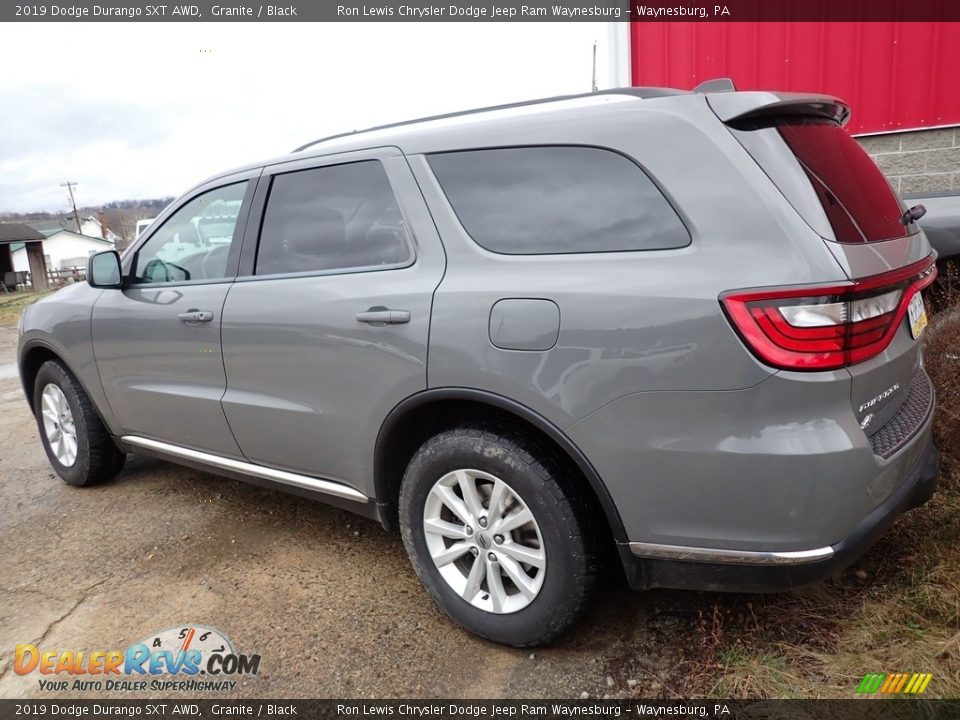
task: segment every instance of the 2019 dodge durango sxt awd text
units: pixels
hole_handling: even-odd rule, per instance
[[[915,221],[872,162],[842,128],[849,110],[835,98],[760,92],[696,92],[635,88],[505,106],[393,125],[319,141],[283,157],[220,174],[175,201],[125,253],[92,256],[86,279],[30,307],[23,316],[18,357],[22,380],[51,463],[68,484],[86,485],[113,477],[129,452],[139,452],[324,499],[399,528],[416,573],[442,609],[471,632],[519,647],[545,642],[573,623],[590,593],[604,542],[616,543],[631,586],[761,591],[787,588],[833,574],[859,556],[901,513],[931,496],[938,467],[930,433],[934,399],[917,340],[927,320],[920,291],[935,277],[935,256]]]

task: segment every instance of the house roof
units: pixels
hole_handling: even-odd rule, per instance
[[[41,231],[41,235],[46,239],[62,233],[76,237],[85,240],[103,244],[113,248],[114,242],[97,237],[84,235],[65,229],[52,229],[50,230]],[[12,253],[24,248],[24,243],[20,242],[9,245]]]
[[[112,241],[93,236],[81,234],[71,230],[63,229],[55,230],[42,231],[42,233],[46,239],[58,234],[63,233],[83,239],[101,243],[112,246],[115,244]]]
[[[62,217],[44,220],[27,220],[26,224],[40,232],[45,234],[49,231],[57,231],[65,229],[69,225],[75,226],[74,220]]]
[[[68,216],[60,216],[56,218],[41,220],[29,220],[25,223],[47,236],[56,232],[63,231],[67,231],[76,233],[76,222],[72,213]],[[92,215],[87,216],[80,216],[80,220],[81,224],[89,222],[96,223],[98,227],[102,227],[98,218]],[[113,235],[117,235],[108,227],[107,232]],[[99,236],[85,235],[85,237],[95,237],[100,240]]]
[[[0,244],[7,244],[15,242],[43,240],[45,236],[28,225],[21,223],[0,223]]]
[[[51,235],[56,234],[60,232],[65,231],[65,228],[61,227],[42,228],[38,228],[32,225],[36,229],[42,234],[46,237],[50,237]]]

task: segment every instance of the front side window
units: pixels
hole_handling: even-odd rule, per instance
[[[190,200],[165,221],[138,251],[134,276],[134,283],[178,282],[222,279],[226,277],[231,247],[240,240],[237,236],[236,227],[248,181],[244,181],[206,192]]]
[[[384,269],[407,264],[412,257],[402,216],[383,167],[379,161],[371,160],[279,174],[273,178],[262,224],[256,266],[257,275],[361,269]]]
[[[473,150],[429,155],[429,163],[465,231],[482,247],[501,254],[585,253],[668,249],[686,246],[691,240],[679,217],[659,189],[636,163],[613,151],[582,146],[543,146]]]

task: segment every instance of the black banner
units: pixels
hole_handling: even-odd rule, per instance
[[[608,718],[644,718],[734,720],[897,720],[960,718],[960,701],[934,700],[883,700],[862,698],[855,700],[770,700],[748,701],[718,700],[684,700],[670,701],[648,700],[619,701],[605,700],[494,700],[207,700],[0,700],[0,720],[24,719],[47,720],[66,718],[98,718],[108,720],[136,717],[166,718],[318,718],[367,720],[372,717],[405,720],[547,720],[575,718],[601,719]]]
[[[532,22],[632,21],[641,22],[782,22],[797,21],[820,22],[855,21],[960,21],[960,4],[954,0],[832,0],[828,1],[806,0],[632,0],[428,0],[299,0],[268,3],[237,1],[189,0],[182,4],[149,3],[142,0],[53,0],[0,4],[0,21],[65,22],[131,21],[138,22],[283,22],[296,21],[485,22],[495,21]]]

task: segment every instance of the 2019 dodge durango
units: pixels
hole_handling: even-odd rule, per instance
[[[938,468],[930,431],[935,396],[923,368],[919,338],[927,321],[921,291],[935,278],[935,255],[914,219],[874,164],[842,128],[850,110],[833,97],[765,92],[686,92],[656,88],[634,88],[503,106],[375,128],[311,143],[288,155],[225,172],[196,186],[159,216],[122,256],[110,251],[91,257],[86,283],[72,285],[30,307],[23,316],[18,355],[22,381],[51,464],[67,483],[89,486],[119,472],[127,453],[143,453],[331,502],[399,529],[416,573],[439,606],[467,630],[517,647],[547,642],[577,619],[594,586],[603,549],[615,545],[631,586],[758,591],[784,589],[832,575],[858,557],[897,517],[932,494]]]

